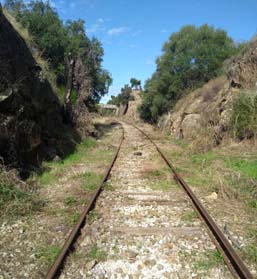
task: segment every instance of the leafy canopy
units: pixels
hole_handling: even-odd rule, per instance
[[[156,122],[161,114],[172,108],[178,99],[190,91],[200,86],[206,82],[222,73],[222,65],[225,59],[233,55],[237,52],[237,48],[232,40],[223,29],[215,29],[207,25],[203,25],[198,28],[192,25],[188,25],[181,28],[179,32],[172,34],[167,42],[163,46],[163,52],[156,62],[157,69],[150,79],[146,81],[145,88],[143,95],[143,102],[139,110],[141,117],[148,122]]]
[[[85,23],[82,19],[74,20],[69,20],[64,24],[60,19],[56,11],[51,6],[49,1],[38,0],[29,2],[20,0],[6,0],[5,4],[5,8],[16,17],[17,20],[26,28],[27,28],[42,56],[49,61],[53,71],[56,73],[59,86],[65,85],[67,81],[67,65],[70,57],[76,58],[80,57],[87,70],[85,78],[90,79],[92,87],[91,90],[92,93],[90,101],[94,103],[99,101],[102,96],[107,93],[112,80],[109,72],[102,68],[102,64],[104,52],[101,43],[95,38],[89,39],[86,34],[85,27]]]

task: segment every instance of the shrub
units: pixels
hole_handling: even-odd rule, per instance
[[[230,122],[231,126],[231,130],[235,138],[242,140],[248,138],[256,137],[257,133],[257,96],[256,92],[240,92],[238,96],[234,100],[232,113]]]

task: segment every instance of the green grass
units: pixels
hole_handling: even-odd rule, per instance
[[[198,270],[207,270],[217,266],[222,263],[223,263],[223,259],[221,254],[216,250],[212,251],[211,250],[202,254],[202,259],[201,259],[197,261],[193,264],[194,268]]]
[[[248,245],[244,247],[243,248],[243,252],[246,258],[248,258],[250,261],[255,263],[256,265],[257,263],[257,246],[253,244],[249,244],[251,245]]]
[[[100,182],[102,177],[99,175],[93,172],[86,172],[79,176],[82,178],[83,182],[81,187],[85,190],[88,191],[92,191],[96,189]]]
[[[113,191],[114,189],[113,185],[111,183],[107,182],[106,182],[104,186],[104,190],[107,191]]]
[[[88,156],[90,152],[89,151],[93,148],[97,146],[97,143],[95,139],[91,138],[87,138],[82,142],[78,145],[74,153],[72,153],[67,156],[60,162],[47,162],[43,164],[43,166],[46,170],[40,175],[37,178],[38,181],[40,185],[49,185],[55,183],[62,175],[66,170],[67,172],[67,167],[68,167],[77,163],[83,162]]]
[[[189,212],[187,212],[180,218],[184,221],[192,221],[198,218],[198,216],[197,212],[193,211]]]
[[[240,172],[246,176],[257,180],[257,159],[255,160],[248,160],[236,159],[232,159],[228,161],[227,162],[228,166],[231,168]]]
[[[158,170],[155,170],[151,172],[150,175],[156,177],[160,177],[162,174],[162,172]]]
[[[67,206],[73,205],[77,203],[77,199],[73,196],[69,196],[64,199],[64,204]]]
[[[88,258],[91,260],[104,261],[106,260],[107,256],[106,252],[101,249],[95,244],[90,250],[88,254]]]
[[[169,136],[169,137],[166,136],[167,139],[171,140],[172,143],[182,148],[184,148],[188,147],[189,144],[183,139],[177,139],[173,136]]]
[[[99,217],[99,213],[94,209],[95,210],[91,210],[88,215],[88,218],[89,222],[93,222],[97,220]]]
[[[49,264],[53,263],[56,258],[58,255],[61,249],[58,245],[54,245],[50,246],[38,246],[36,249],[35,256],[41,263],[49,265]]]
[[[79,219],[80,215],[78,212],[74,212],[70,214],[68,214],[66,215],[65,220],[67,225],[71,227],[73,227]]]
[[[174,187],[178,187],[177,186],[173,180],[172,179],[168,180],[170,179],[166,180],[157,180],[151,183],[150,185],[153,190],[157,190],[168,191],[172,189],[174,189]]]
[[[200,165],[203,167],[209,166],[216,158],[216,156],[214,152],[213,151],[209,151],[205,153],[203,153],[195,154],[191,156],[191,162],[195,164]]]

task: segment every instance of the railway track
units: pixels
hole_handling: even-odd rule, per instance
[[[77,223],[67,239],[59,255],[47,274],[47,278],[57,278],[60,274],[62,278],[218,278],[253,278],[249,271],[190,188],[151,138],[143,131],[131,123],[122,122],[123,132],[119,146],[113,159],[103,179]],[[157,174],[156,184],[160,185],[170,183],[170,190],[166,191],[156,188],[148,179],[149,174]],[[219,259],[218,249],[227,265],[219,260],[207,270],[201,271],[201,264],[213,261],[213,255]],[[170,168],[172,176],[163,179],[159,177],[158,168],[166,165]],[[108,191],[101,191],[108,179]],[[193,207],[200,218],[191,218],[194,214]],[[88,213],[94,208],[92,215]],[[67,257],[72,253],[74,257]],[[176,185],[172,180],[173,175]]]

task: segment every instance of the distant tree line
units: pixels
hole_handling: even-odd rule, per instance
[[[149,123],[157,123],[159,116],[171,109],[182,96],[202,85],[212,79],[222,74],[222,68],[224,60],[238,53],[243,45],[236,45],[234,41],[230,38],[224,30],[220,29],[216,29],[207,25],[203,25],[198,28],[192,25],[182,27],[179,32],[172,34],[167,42],[163,45],[162,54],[156,61],[156,69],[151,78],[146,81],[144,90],[142,94],[142,103],[139,109],[140,117]]]
[[[112,80],[109,72],[102,68],[102,64],[104,52],[100,42],[95,38],[90,39],[86,34],[85,29],[85,23],[82,19],[74,20],[69,20],[63,24],[54,8],[50,5],[49,1],[36,0],[31,2],[20,0],[6,0],[4,6],[16,19],[24,28],[27,28],[43,58],[47,60],[55,74],[58,86],[66,85],[68,79],[69,65],[71,61],[79,57],[86,67],[86,78],[91,79],[91,102],[97,103],[103,95],[107,93]]]
[[[109,99],[108,104],[110,104],[118,106],[123,105],[127,105],[131,99],[132,100],[133,100],[133,96],[131,95],[132,91],[132,89],[127,83],[122,89],[121,87],[121,92],[116,96],[112,95],[110,101]]]
[[[134,100],[134,98],[131,94],[133,89],[138,90],[142,89],[141,88],[141,81],[135,78],[131,78],[130,81],[130,86],[129,84],[125,84],[123,88],[122,86],[120,93],[116,96],[112,95],[110,101],[109,99],[108,104],[112,104],[118,106],[122,105],[126,105],[130,102],[128,101]]]

